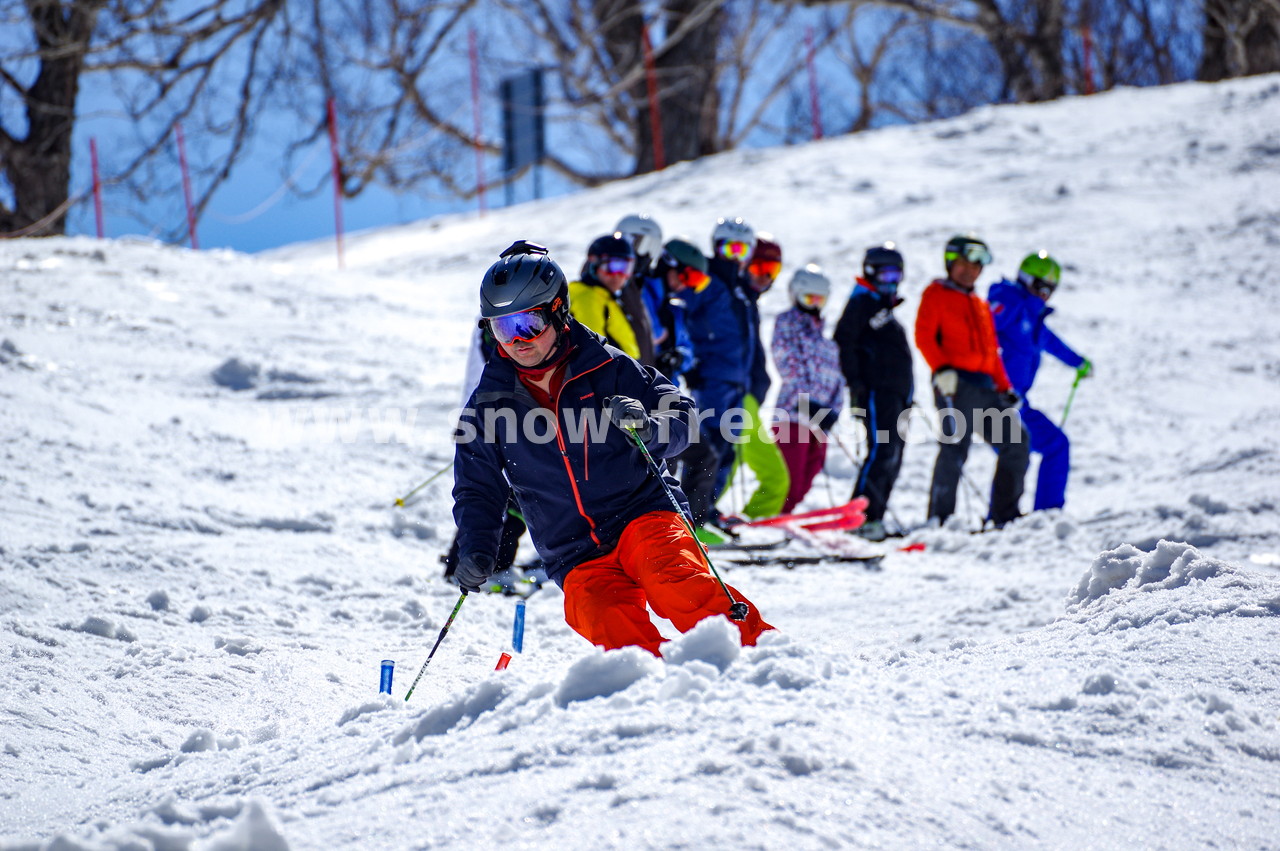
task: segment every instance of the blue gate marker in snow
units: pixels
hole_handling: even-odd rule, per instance
[[[522,653],[525,622],[525,615],[526,601],[521,598],[516,604],[513,628],[512,647],[516,653]]]
[[[394,660],[382,660],[381,664],[380,683],[379,692],[391,695],[394,666]]]

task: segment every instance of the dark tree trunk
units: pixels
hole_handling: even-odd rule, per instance
[[[1280,7],[1264,0],[1205,0],[1201,63],[1197,75],[1200,80],[1213,81],[1280,70]]]
[[[39,224],[28,235],[65,234],[70,186],[71,149],[80,79],[93,28],[102,0],[81,0],[70,4],[53,0],[29,0],[27,7],[40,60],[38,76],[24,96],[28,130],[25,139],[0,138],[4,175],[15,197],[13,210],[0,208],[0,232],[12,232]]]
[[[718,117],[720,101],[717,86],[717,46],[723,22],[723,11],[717,10],[703,23],[688,33],[678,42],[667,46],[656,59],[662,139],[666,164],[695,159],[718,151]],[[651,119],[647,91],[642,83],[636,119],[637,156],[636,173],[651,172],[655,167]],[[668,33],[674,32],[700,5],[699,0],[675,0],[666,4]]]

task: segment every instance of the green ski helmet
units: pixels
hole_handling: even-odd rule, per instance
[[[970,262],[985,266],[989,265],[992,261],[992,256],[986,242],[971,234],[959,234],[954,236],[948,241],[944,250],[944,259],[945,267],[949,270],[952,263],[957,257],[962,257]]]
[[[1061,265],[1046,251],[1042,250],[1026,257],[1022,262],[1019,269],[1018,280],[1024,287],[1046,301],[1057,288],[1061,277]]]

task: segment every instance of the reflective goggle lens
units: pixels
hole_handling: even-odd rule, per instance
[[[751,252],[751,244],[739,241],[725,241],[720,244],[719,251],[722,257],[733,260],[742,261],[747,259]]]
[[[543,308],[534,308],[527,311],[488,319],[490,332],[498,342],[508,344],[518,341],[531,341],[544,333],[549,325]]]
[[[876,269],[874,273],[874,279],[877,283],[884,284],[896,284],[902,281],[903,277],[903,269],[895,266],[881,266]]]
[[[974,243],[971,243],[966,245],[962,253],[963,257],[970,262],[976,264],[985,266],[990,264],[992,257],[986,246]]]
[[[604,257],[599,261],[598,270],[599,273],[615,274],[623,274],[630,275],[634,269],[634,260],[631,258],[613,257]]]
[[[805,293],[800,296],[800,301],[804,306],[811,307],[822,307],[827,302],[827,296],[815,293]]]
[[[782,265],[780,261],[754,261],[749,264],[749,270],[750,274],[761,277],[765,277],[771,280],[776,280],[781,270]]]
[[[701,292],[710,282],[710,277],[708,273],[699,270],[693,267],[685,266],[680,269],[678,273],[679,278],[682,284],[696,292]]]

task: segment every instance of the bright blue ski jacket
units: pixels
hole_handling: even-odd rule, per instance
[[[993,316],[1002,358],[1011,386],[1024,398],[1034,382],[1044,351],[1071,367],[1079,367],[1085,359],[1073,350],[1046,326],[1047,317],[1054,312],[1045,302],[1020,284],[1006,279],[990,286],[988,300]]]

